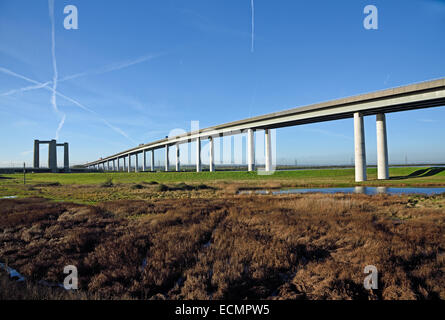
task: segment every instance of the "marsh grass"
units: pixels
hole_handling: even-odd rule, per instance
[[[408,196],[386,196],[307,194],[275,197],[265,196],[235,196],[210,199],[115,200],[100,203],[94,206],[46,201],[40,198],[0,200],[0,259],[5,260],[33,283],[43,279],[50,282],[63,282],[63,267],[68,264],[75,264],[79,269],[81,294],[87,297],[153,299],[445,299],[445,279],[443,272],[445,265],[445,211],[438,205],[444,202],[445,196],[421,197],[414,206]],[[363,289],[364,267],[370,264],[376,266],[379,272],[379,289],[370,291]],[[3,279],[0,294],[5,296],[15,283]],[[48,297],[45,292],[40,298]]]

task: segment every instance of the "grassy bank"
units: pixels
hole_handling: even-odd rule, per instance
[[[384,181],[376,180],[376,169],[368,169],[369,181],[361,183],[354,183],[354,169],[333,169],[286,171],[278,171],[271,175],[261,175],[254,172],[203,172],[199,173],[191,172],[172,172],[112,173],[49,174],[26,174],[26,185],[23,184],[23,174],[0,175],[0,197],[15,196],[22,198],[38,196],[58,201],[70,201],[78,203],[92,204],[104,201],[125,199],[142,200],[186,198],[214,198],[237,194],[238,190],[265,188],[271,189],[301,187],[344,187],[360,185],[375,186],[445,186],[445,168],[392,168],[390,172],[392,178]]]
[[[100,184],[110,178],[116,183],[139,183],[153,180],[159,182],[190,182],[227,181],[258,181],[283,180],[287,181],[291,180],[302,185],[324,185],[335,186],[358,185],[354,181],[354,169],[311,169],[309,170],[283,171],[277,171],[269,175],[264,175],[253,172],[143,172],[136,173],[118,172],[94,173],[53,174],[49,173],[33,174],[27,174],[27,183],[32,184],[44,182],[57,182],[61,184]],[[377,181],[377,170],[374,168],[367,169],[369,181],[359,184],[364,185],[419,185],[428,184],[445,186],[445,168],[423,167],[404,167],[402,168],[390,168],[390,173],[391,179],[384,181]],[[11,174],[9,175],[2,175],[3,179],[0,177],[0,185],[23,182],[23,174]]]

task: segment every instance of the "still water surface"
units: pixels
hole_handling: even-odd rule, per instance
[[[429,195],[445,193],[445,188],[439,187],[407,187],[403,188],[395,187],[371,187],[358,186],[354,187],[334,188],[296,188],[292,189],[272,190],[251,190],[241,191],[240,194],[289,194],[312,193],[326,193],[330,194],[341,193],[354,193],[370,195],[381,194],[389,194],[393,195],[406,194],[418,194]]]

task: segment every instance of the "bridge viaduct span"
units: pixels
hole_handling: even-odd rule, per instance
[[[112,162],[112,170],[120,170],[119,159],[124,158],[124,170],[131,171],[131,157],[136,154],[134,170],[138,171],[138,153],[143,155],[142,170],[146,170],[146,153],[151,151],[151,170],[154,170],[154,149],[165,148],[165,167],[167,172],[169,167],[169,147],[176,146],[176,171],[180,171],[179,156],[179,145],[195,141],[197,146],[196,151],[196,172],[201,171],[201,140],[209,138],[209,157],[210,171],[215,171],[213,139],[219,137],[243,133],[247,133],[247,159],[249,172],[255,170],[255,160],[254,130],[265,130],[265,171],[272,171],[272,150],[270,129],[327,121],[350,118],[354,118],[355,174],[355,180],[359,182],[367,180],[365,142],[363,117],[376,115],[377,141],[377,157],[378,179],[388,179],[388,152],[385,113],[396,112],[433,107],[445,106],[445,78],[437,80],[429,81],[330,101],[249,118],[202,129],[140,145],[134,148],[85,164],[87,168],[101,168],[110,170],[110,162]]]

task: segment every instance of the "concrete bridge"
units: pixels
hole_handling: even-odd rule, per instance
[[[146,153],[151,152],[151,170],[154,171],[154,150],[165,147],[165,170],[169,170],[169,147],[176,146],[176,171],[180,171],[179,154],[179,145],[196,141],[196,172],[201,171],[201,140],[209,139],[209,163],[210,171],[215,171],[213,142],[216,137],[247,133],[247,159],[249,172],[255,170],[255,160],[254,130],[265,130],[265,171],[272,171],[272,150],[270,129],[349,118],[354,118],[355,172],[355,180],[359,182],[367,180],[365,142],[363,117],[375,115],[377,132],[377,157],[378,179],[388,179],[388,150],[385,114],[387,113],[442,106],[445,106],[445,78],[437,80],[424,82],[360,95],[287,110],[254,117],[210,127],[140,145],[102,159],[84,164],[86,167],[107,170],[120,170],[119,159],[123,159],[123,170],[130,172],[132,156],[136,156],[134,170],[138,172],[138,153],[143,155],[142,170],[146,170]]]

